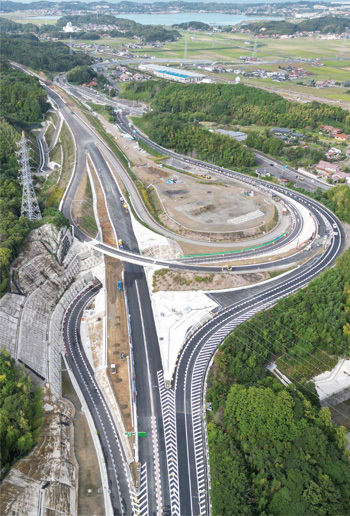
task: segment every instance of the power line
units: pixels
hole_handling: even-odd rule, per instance
[[[237,333],[233,336],[236,338],[246,346],[254,352],[255,352],[265,359],[265,361],[269,359],[262,354],[252,348],[247,342],[242,340]],[[256,341],[259,347],[260,345],[266,352],[270,354],[274,357],[273,360],[274,362],[278,355],[277,355],[265,346],[260,342]],[[293,378],[293,383],[298,384],[304,389],[308,390],[312,394],[314,395],[314,392],[307,388],[304,384],[297,380]],[[255,331],[258,338],[267,342],[272,345],[271,341],[265,337],[260,334],[259,331]],[[239,332],[247,337],[250,337],[243,330],[240,324],[234,331],[236,332],[241,331]],[[258,327],[249,319],[242,324],[250,322],[254,328]],[[340,411],[332,407],[332,408],[340,413],[345,418],[350,420],[347,416]],[[305,361],[306,363],[311,362],[304,358],[297,355],[300,359]],[[344,401],[339,401],[339,404],[344,404]],[[337,398],[336,393],[333,397]],[[324,392],[321,387],[320,390]],[[283,353],[282,356],[285,354],[287,353]],[[234,332],[230,333],[233,334]]]
[[[239,336],[235,335],[235,337],[247,347],[254,353],[255,353],[263,358],[265,362],[267,361],[271,362],[265,355],[254,349],[246,342],[242,340]],[[304,384],[297,380],[294,380],[293,384],[298,384],[302,389],[306,390],[311,393],[309,394],[315,395],[315,392],[310,389]],[[335,407],[333,405],[332,409],[340,414],[341,416],[350,421],[350,418],[345,414]],[[276,356],[276,355],[266,347],[264,346],[259,342],[258,345],[262,346],[263,349],[274,357],[275,360]],[[340,401],[339,404],[344,404],[344,402]],[[336,397],[336,394],[332,396]],[[243,330],[242,333],[244,333]],[[237,329],[239,328],[238,326]]]

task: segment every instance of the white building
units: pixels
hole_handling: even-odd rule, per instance
[[[178,69],[170,67],[153,64],[140,64],[139,67],[140,70],[147,71],[157,76],[165,79],[172,80],[184,83],[194,83],[201,82],[207,76],[196,72],[192,72],[185,70]]]
[[[72,33],[81,31],[82,30],[78,27],[76,26],[73,26],[71,22],[68,22],[66,26],[64,27],[63,28],[63,32],[68,33]]]

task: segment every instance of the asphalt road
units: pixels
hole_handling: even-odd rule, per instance
[[[281,187],[273,186],[274,190],[294,197],[314,212],[324,232],[331,227],[333,233],[331,244],[321,257],[301,267],[287,276],[270,283],[223,297],[216,297],[225,308],[211,321],[205,325],[188,340],[179,359],[175,382],[171,390],[175,397],[172,415],[169,406],[165,407],[159,375],[162,369],[157,338],[147,286],[142,268],[129,264],[125,265],[125,284],[128,299],[134,349],[139,431],[147,431],[147,437],[139,442],[140,462],[149,464],[150,474],[148,490],[149,501],[149,514],[157,514],[161,497],[163,513],[184,516],[201,513],[208,514],[207,496],[208,488],[205,462],[204,431],[201,419],[201,395],[204,376],[209,361],[217,346],[234,325],[249,316],[306,284],[322,270],[332,262],[341,249],[342,233],[340,225],[330,212],[313,201]],[[121,205],[106,164],[89,131],[78,121],[76,125],[73,119],[71,127],[79,142],[77,156],[78,161],[76,174],[80,174],[83,155],[80,142],[84,142],[97,170],[105,192],[111,219],[119,238],[123,239],[128,250],[138,252],[136,239],[133,235],[129,217],[120,213]],[[121,467],[121,477],[117,476],[112,492],[116,504],[119,482],[121,493],[120,508],[126,503],[125,484]],[[64,203],[64,209],[68,212],[76,179],[74,178]],[[168,431],[167,420],[175,420],[176,438],[176,455],[171,455],[174,451],[174,431]],[[178,476],[177,483],[168,475],[174,465],[174,459],[177,464]],[[271,188],[271,184],[243,176],[244,180],[253,185],[263,183],[267,188]],[[81,386],[90,394],[87,382]],[[95,406],[92,402],[91,409],[96,418]],[[220,173],[226,174],[225,169],[220,169]],[[163,411],[168,410],[166,419]],[[111,426],[107,432],[114,432]],[[207,340],[213,335],[212,342]],[[70,112],[70,119],[74,118]]]
[[[175,374],[175,382],[173,386],[176,398],[176,422],[178,458],[180,509],[173,515],[190,516],[198,514],[208,515],[209,511],[207,464],[204,410],[202,396],[206,372],[211,359],[217,347],[235,327],[251,317],[257,312],[267,308],[282,298],[287,296],[308,284],[315,277],[326,268],[330,266],[341,251],[343,242],[343,236],[340,229],[332,236],[331,244],[323,255],[283,278],[278,278],[267,286],[255,286],[243,291],[214,294],[210,296],[224,307],[217,316],[204,325],[192,336],[188,339],[180,356]],[[331,225],[335,224],[332,214],[326,210],[321,210]],[[170,502],[176,504],[177,498]]]
[[[152,516],[158,514],[156,492],[160,489],[162,493],[162,498],[165,503],[168,497],[166,480],[158,474],[158,483],[154,463],[154,455],[160,456],[156,446],[162,444],[162,425],[158,426],[154,435],[151,430],[152,412],[149,378],[144,373],[144,367],[145,361],[140,359],[147,351],[152,359],[152,364],[160,364],[160,355],[146,280],[142,268],[125,263],[125,272],[126,292],[129,300],[129,311],[134,350],[137,397],[138,429],[147,432],[147,437],[141,437],[139,444],[139,456],[141,464],[147,464],[147,478],[148,514]],[[111,222],[118,240],[122,240],[125,250],[139,255],[138,244],[133,232],[130,216],[125,213],[120,200],[120,193],[105,161],[102,157],[94,135],[56,94],[50,90],[50,94],[61,110],[62,114],[68,121],[77,143],[76,148],[76,166],[75,171],[61,207],[63,214],[73,223],[71,216],[71,205],[85,169],[86,153],[88,153],[96,169],[106,197],[107,205]],[[135,295],[136,282],[142,297],[142,310],[148,312],[144,319],[146,339],[140,336],[140,308],[138,304],[132,301]],[[92,240],[74,226],[75,236],[83,241]],[[106,420],[104,424],[110,436],[113,431],[112,424]],[[111,497],[115,499],[117,491],[116,480],[111,489]],[[89,404],[92,415],[96,419],[96,406]],[[157,407],[157,393],[155,390],[153,398],[154,407]],[[157,377],[153,378],[151,370],[151,384],[157,384]],[[156,438],[155,444],[152,437]],[[162,484],[159,488],[159,480]],[[129,515],[133,512],[125,512]]]
[[[113,154],[107,151],[108,157],[122,178],[133,200],[133,203],[141,219],[156,231],[170,238],[174,238],[175,235],[178,240],[189,243],[193,243],[192,239],[180,235],[176,235],[159,224],[153,219],[145,208],[138,192],[133,182],[115,158]],[[272,247],[276,249],[295,239],[295,232],[301,230],[301,226],[295,225],[294,231],[279,235],[275,243],[265,245],[263,250],[268,252]],[[92,93],[89,88],[67,86],[65,79],[62,75],[59,79],[63,87],[78,97],[83,91],[93,96],[98,94],[94,92]],[[119,114],[118,118],[120,125],[127,132],[129,132],[135,136],[134,131],[127,119],[125,115]],[[155,148],[161,149],[161,152],[166,152],[176,158],[181,158],[178,154],[170,152],[158,146],[141,135],[136,135],[137,138],[142,139],[147,143]],[[246,176],[241,174],[234,176],[234,172],[223,169],[221,170],[225,170],[225,175],[249,183]],[[208,247],[217,247],[217,243],[201,241],[197,241],[198,244],[202,244]],[[291,204],[289,206],[290,210],[298,220],[296,208]],[[236,252],[232,254],[233,258],[241,258],[244,254],[244,250],[241,254]],[[194,162],[198,164],[202,163],[185,157],[185,161],[189,163]],[[253,255],[261,254],[262,249],[252,250]],[[220,245],[223,248],[232,246],[232,244],[224,243]],[[120,104],[107,100],[108,104],[121,106]],[[189,263],[199,263],[200,260],[190,259]],[[219,261],[214,256],[207,259],[210,261]],[[135,109],[127,107],[129,113],[131,109],[134,114]],[[69,117],[72,113],[68,112],[65,114]],[[110,173],[106,169],[105,173]],[[206,163],[206,167],[210,168]],[[270,238],[267,235],[266,239]]]
[[[90,154],[101,181],[105,187],[105,193],[108,198],[108,209],[115,222],[119,221],[116,231],[117,240],[122,239],[124,244],[124,251],[135,252],[138,256],[138,264],[154,262],[151,258],[140,257],[135,247],[136,243],[130,223],[126,232],[125,225],[131,219],[123,211],[119,201],[120,194],[115,180],[101,153],[102,149],[125,182],[128,190],[132,196],[134,205],[143,220],[157,231],[169,237],[174,237],[173,233],[158,225],[150,216],[142,202],[135,186],[114,155],[103,143],[99,141],[94,133],[60,98],[57,94],[48,88],[45,88],[59,107],[63,116],[67,120],[77,142],[76,149],[76,167],[72,181],[67,189],[65,197],[61,207],[63,214],[74,224],[71,215],[71,207],[78,187],[85,170],[86,152]],[[276,250],[290,241],[295,240],[302,227],[302,220],[296,208],[290,204],[290,209],[294,215],[296,222],[292,231],[275,242],[253,250],[249,250],[249,256],[257,256],[263,252],[267,252],[272,249]],[[278,195],[278,188],[265,181],[257,180],[252,181],[250,177],[217,167],[217,172],[240,180],[250,185],[262,185]],[[201,262],[201,258],[180,259],[174,268],[191,268],[186,265],[181,266],[180,263],[191,265]],[[81,241],[92,241],[79,228],[75,228],[75,234]],[[245,256],[247,252],[243,251],[239,253],[232,253],[232,257],[226,253],[225,259],[229,260],[233,258],[238,259]],[[111,251],[116,257],[128,259],[128,255],[119,249]],[[222,256],[210,256],[205,259],[207,263],[218,261],[222,261]],[[280,188],[279,192],[291,197],[295,195],[289,190]],[[279,264],[286,265],[295,262],[294,258],[289,257]],[[107,248],[103,243],[96,243],[96,248],[103,250]],[[166,261],[157,260],[157,264],[164,266],[170,266]],[[197,265],[196,270],[208,271],[208,267],[200,268]],[[236,270],[253,270],[256,268],[250,268],[243,267]],[[200,163],[199,161],[186,158],[186,161]],[[186,241],[193,242],[189,239],[178,237]],[[121,123],[125,124],[125,120],[121,118]],[[147,140],[147,143],[159,147]],[[174,156],[179,157],[175,152]],[[221,270],[220,266],[216,270]]]
[[[67,359],[70,368],[82,392],[92,417],[101,445],[108,473],[108,486],[103,487],[110,489],[110,496],[114,515],[123,515],[128,516],[133,513],[130,492],[130,483],[126,472],[125,461],[117,431],[112,416],[95,379],[93,370],[85,354],[80,337],[80,323],[83,312],[86,306],[98,292],[102,285],[100,283],[88,288],[76,298],[66,312],[64,319],[63,333]]]
[[[208,514],[208,478],[206,470],[205,438],[202,417],[202,389],[208,364],[217,346],[233,328],[255,313],[304,286],[313,278],[332,263],[341,250],[343,238],[341,226],[333,214],[316,202],[282,188],[273,186],[274,190],[293,196],[312,210],[325,230],[331,228],[331,242],[324,254],[283,277],[272,282],[236,292],[212,295],[224,308],[210,321],[205,324],[187,340],[179,357],[173,387],[166,393],[161,377],[162,366],[147,285],[142,267],[125,264],[125,284],[129,306],[135,366],[139,431],[147,431],[147,437],[139,442],[140,463],[146,463],[150,474],[148,489],[149,503],[149,514],[158,514],[161,502],[163,514],[186,516],[197,514]],[[69,364],[79,384],[95,423],[107,462],[112,503],[116,514],[132,514],[132,503],[125,461],[111,415],[93,376],[93,372],[82,350],[79,332],[79,322],[85,306],[101,286],[97,285],[79,296],[67,312],[64,325],[64,337]],[[56,101],[60,104],[64,116],[68,118],[77,142],[77,166],[63,203],[63,213],[70,217],[70,207],[85,166],[85,152],[88,151],[97,170],[105,192],[112,223],[116,231],[131,251],[138,252],[137,243],[128,217],[121,219],[120,202],[115,195],[115,186],[100,152],[96,147],[95,137],[56,95]],[[271,184],[243,176],[211,165],[206,165],[218,173],[231,174],[253,185],[263,184],[270,189]],[[86,236],[78,232],[78,236],[85,240]]]

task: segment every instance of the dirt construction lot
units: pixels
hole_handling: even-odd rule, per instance
[[[244,232],[251,236],[256,232],[252,229],[271,224],[275,214],[275,207],[271,200],[257,192],[250,196],[251,190],[237,181],[212,175],[210,179],[198,177],[204,172],[197,168],[190,169],[191,175],[181,173],[166,167],[166,163],[162,162],[159,158],[155,158],[139,148],[138,144],[128,142],[122,138],[120,133],[114,125],[99,117],[99,119],[104,126],[115,138],[118,145],[134,166],[133,171],[138,178],[142,180],[146,187],[153,187],[154,194],[159,204],[160,212],[164,210],[170,219],[174,219],[179,225],[187,229],[196,231],[218,233]],[[169,228],[169,220],[163,220]],[[240,234],[238,238],[244,238],[244,234]]]

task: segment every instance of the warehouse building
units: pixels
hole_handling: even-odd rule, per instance
[[[141,64],[139,67],[140,70],[149,72],[157,76],[165,79],[172,80],[184,83],[194,83],[201,82],[206,76],[200,73],[187,71],[170,67],[153,64]]]

